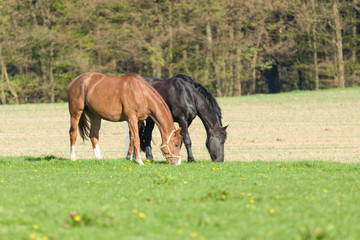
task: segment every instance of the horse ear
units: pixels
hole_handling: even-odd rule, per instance
[[[180,134],[182,129],[180,126],[175,132],[175,134]]]
[[[227,129],[229,125],[225,125],[227,126],[223,127],[223,130],[226,131],[226,129]]]

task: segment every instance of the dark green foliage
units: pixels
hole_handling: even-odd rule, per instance
[[[343,66],[346,86],[358,86],[360,73],[359,56],[359,4],[355,1],[317,1],[313,0],[299,1],[254,1],[191,1],[187,0],[175,1],[166,0],[162,1],[95,0],[89,1],[67,0],[45,1],[28,1],[2,0],[0,11],[0,44],[3,61],[1,65],[0,91],[1,103],[66,102],[66,89],[71,80],[80,74],[89,71],[95,71],[116,75],[132,72],[164,78],[169,78],[180,73],[190,75],[217,96],[237,96],[243,94],[262,93],[297,90],[307,90],[338,87],[341,74],[339,69],[338,42],[335,32],[336,20],[333,9],[335,2],[339,13],[342,39]]]

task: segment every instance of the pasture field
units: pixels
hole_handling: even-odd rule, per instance
[[[103,121],[100,133],[100,144],[105,160],[94,160],[90,142],[77,141],[77,156],[80,160],[73,162],[69,161],[69,118],[66,103],[56,104],[6,105],[0,107],[0,239],[209,239],[359,239],[360,197],[360,87],[312,92],[298,92],[217,99],[223,111],[223,125],[229,124],[227,140],[225,146],[225,163],[212,163],[205,147],[206,134],[201,122],[197,119],[190,128],[196,163],[171,166],[165,164],[159,149],[160,141],[158,130],[154,132],[154,145],[155,161],[144,161],[147,165],[142,167],[131,161],[125,159],[125,123],[112,123]],[[182,157],[186,160],[186,149],[182,148]]]
[[[0,239],[360,239],[360,230],[358,226],[360,193],[360,163],[346,164],[317,161],[299,162],[230,162],[222,164],[204,161],[193,164],[183,164],[179,167],[166,165],[161,162],[146,162],[147,167],[141,167],[134,163],[124,159],[116,160],[82,160],[75,162],[49,156],[40,158],[32,157],[0,158],[1,175],[0,180]]]
[[[348,89],[325,90],[316,92],[296,92],[271,95],[259,95],[218,99],[223,113],[223,125],[229,124],[228,131],[228,136],[225,146],[225,161],[252,161],[257,160],[270,161],[319,160],[345,162],[359,162],[360,150],[360,88],[350,88]],[[32,156],[53,155],[64,158],[69,158],[69,138],[68,133],[70,120],[66,102],[59,104],[44,104],[12,105],[0,106],[0,156]],[[115,123],[103,121],[100,133],[100,146],[104,158],[121,158],[125,156],[126,123]],[[205,146],[206,132],[200,120],[197,117],[189,128],[195,159],[211,160]],[[94,155],[89,141],[84,142],[79,138],[76,145],[78,158],[91,159]],[[159,149],[161,144],[159,130],[154,128],[153,148],[155,159],[163,159]],[[182,156],[186,159],[186,148],[182,147]]]
[[[82,160],[74,162],[49,156],[45,157],[0,157],[1,174],[0,179],[0,239],[360,239],[360,231],[358,227],[360,192],[360,163],[346,164],[322,161],[278,162],[267,161],[213,163],[206,161],[178,166],[170,166],[158,161],[152,162],[146,161],[146,166],[142,167],[128,160]]]

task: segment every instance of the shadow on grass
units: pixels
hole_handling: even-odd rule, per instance
[[[47,156],[31,157],[26,157],[25,160],[28,161],[46,161],[57,160],[64,161],[68,159],[58,157],[53,155],[47,155]]]

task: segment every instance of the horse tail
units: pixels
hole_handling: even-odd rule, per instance
[[[90,126],[90,122],[87,111],[88,111],[87,107],[85,105],[85,107],[80,118],[78,126],[80,135],[84,142],[87,139],[89,139]]]

